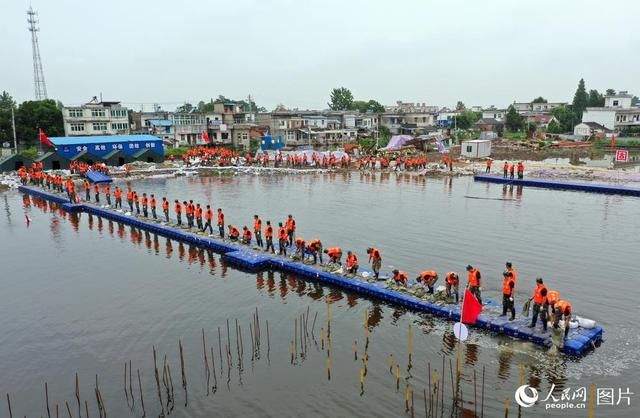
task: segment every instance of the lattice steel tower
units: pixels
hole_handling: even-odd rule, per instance
[[[32,37],[33,68],[34,76],[35,100],[42,100],[47,99],[47,92],[39,49],[39,46],[37,33],[39,30],[37,17],[37,13],[30,7],[28,11],[27,11],[29,27]]]

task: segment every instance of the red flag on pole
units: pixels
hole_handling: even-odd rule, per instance
[[[209,141],[209,137],[206,131],[204,129],[202,132],[202,138],[204,142],[208,143]]]
[[[471,292],[467,289],[465,289],[462,311],[461,322],[472,325],[476,323],[477,318],[482,310],[482,305]]]
[[[41,128],[39,128],[39,141],[46,146],[55,147],[55,146],[49,139]]]

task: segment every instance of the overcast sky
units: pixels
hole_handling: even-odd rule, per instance
[[[158,102],[171,111],[178,102],[196,102],[221,95],[239,99],[251,94],[257,103],[271,110],[280,102],[291,108],[325,108],[331,88],[345,86],[360,100],[375,99],[388,106],[398,100],[453,106],[460,99],[466,104],[503,107],[514,101],[529,101],[540,94],[551,101],[571,101],[579,79],[583,76],[588,88],[625,90],[640,95],[640,1],[526,1],[330,0],[319,1],[187,0],[111,0],[107,1],[49,0],[1,0],[0,90],[8,90],[19,102],[34,98],[31,42],[25,13],[30,3],[40,15],[40,49],[49,96],[68,104],[79,104],[102,92],[104,100],[120,100],[135,109]]]

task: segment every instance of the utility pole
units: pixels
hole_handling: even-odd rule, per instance
[[[14,109],[12,105],[11,109],[12,123],[13,136],[14,142],[14,150],[16,154],[18,153],[17,144],[17,140],[15,122],[15,118]]]

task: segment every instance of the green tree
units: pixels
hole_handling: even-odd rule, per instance
[[[553,109],[552,113],[559,123],[562,132],[573,132],[573,129],[576,124],[579,123],[580,119],[574,111],[570,107],[566,106],[560,106]]]
[[[378,130],[379,146],[382,147],[386,146],[391,138],[391,133],[389,129],[387,127],[383,126],[379,126]]]
[[[586,91],[584,79],[581,78],[579,82],[578,87],[574,95],[574,98],[572,104],[572,109],[575,114],[581,119],[583,113],[587,106],[589,97]]]
[[[632,98],[631,103],[632,106],[638,105],[640,103],[640,99],[639,97],[634,95]]]
[[[177,108],[176,111],[179,112],[191,112],[194,108],[192,104],[190,103],[185,103]]]
[[[549,133],[557,134],[562,132],[562,129],[559,123],[554,119],[549,124],[546,131]]]
[[[604,96],[594,89],[590,90],[589,91],[587,105],[589,107],[604,107],[605,101]]]
[[[0,143],[7,142],[11,142],[13,139],[13,133],[11,115],[11,109],[15,109],[16,102],[9,93],[4,90],[0,96]]]
[[[546,99],[541,96],[540,96],[536,98],[531,102],[534,103],[548,103],[548,101]]]
[[[356,110],[360,112],[361,113],[366,113],[368,107],[368,103],[366,101],[358,100],[354,100],[352,103],[351,109],[349,110]]]
[[[510,105],[507,112],[505,124],[508,129],[513,132],[517,131],[523,127],[523,118],[517,111],[513,105]]]
[[[480,119],[482,114],[479,112],[474,112],[468,109],[466,109],[456,116],[456,125],[458,129],[466,130],[471,128],[475,122],[476,122]]]
[[[353,105],[353,96],[350,90],[344,87],[334,88],[331,93],[330,97],[330,101],[328,104],[331,110],[351,110]]]
[[[3,90],[1,95],[0,93],[0,110],[11,110],[11,108],[15,108],[16,104],[15,100],[13,98],[9,93]]]
[[[38,128],[42,129],[48,137],[64,136],[63,118],[62,113],[57,107],[56,101],[51,99],[37,101],[27,101],[22,103],[18,108],[16,114],[16,128],[17,136],[22,143],[38,143]]]
[[[462,111],[466,109],[466,108],[463,102],[462,101],[458,101],[456,105],[456,111]]]
[[[370,99],[367,104],[367,111],[371,112],[372,113],[384,113],[385,109],[383,105],[377,101],[372,99]]]
[[[609,96],[616,95],[616,90],[609,88],[608,90],[607,88],[605,95]]]

